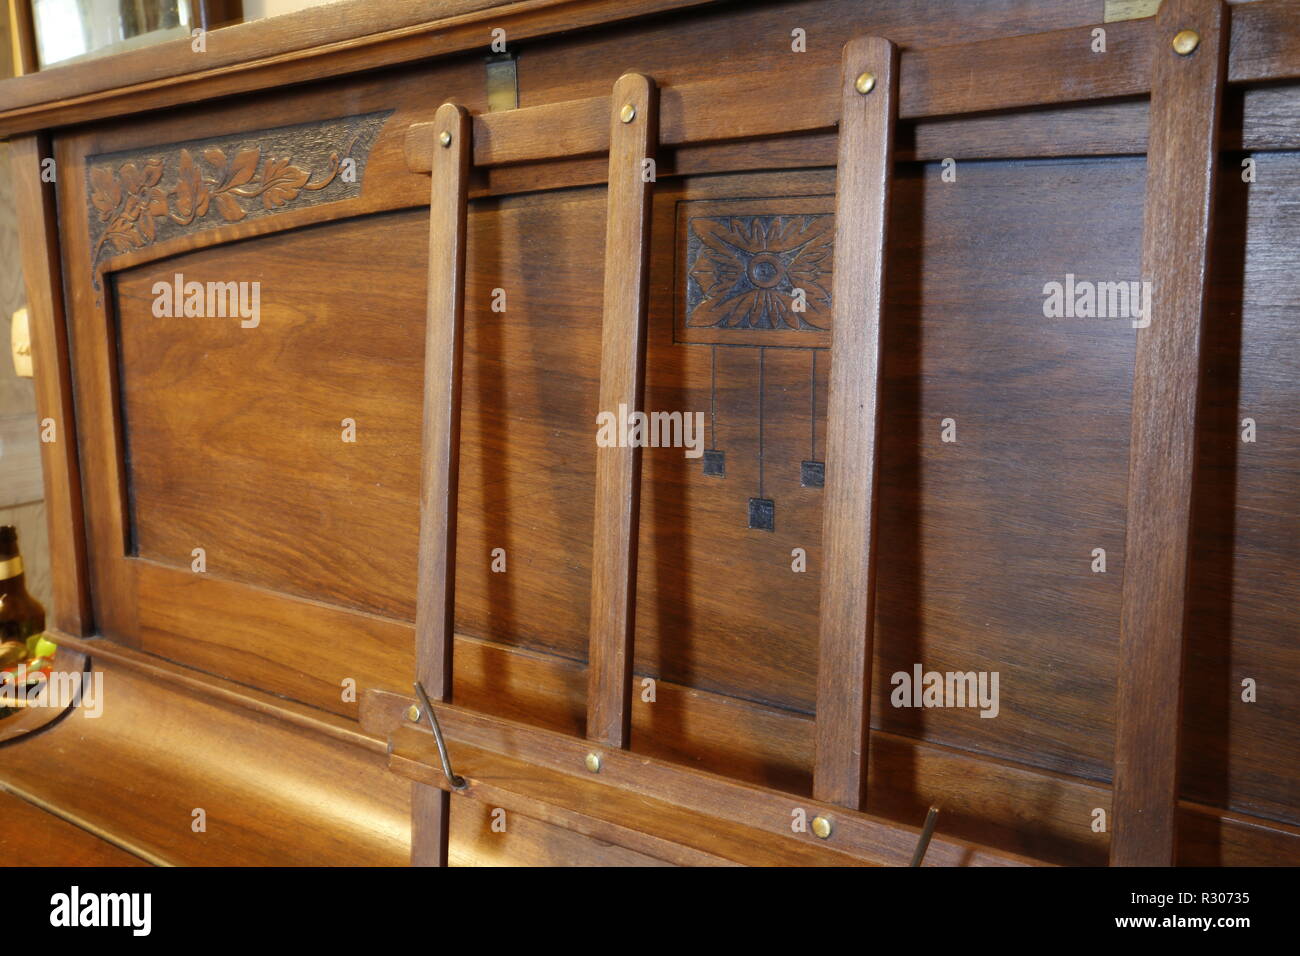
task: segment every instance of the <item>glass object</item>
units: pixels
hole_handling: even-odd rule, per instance
[[[116,52],[165,40],[190,36],[192,16],[191,0],[31,0],[40,68],[111,52]]]
[[[48,677],[56,647],[45,637],[45,609],[26,590],[23,565],[18,546],[16,528],[3,525],[0,529],[0,719],[19,712],[30,688]]]

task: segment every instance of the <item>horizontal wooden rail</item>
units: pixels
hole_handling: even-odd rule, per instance
[[[95,58],[0,81],[0,138],[105,118],[111,118],[237,94],[327,79],[485,49],[495,27],[508,29],[511,44],[588,27],[606,27],[643,16],[688,10],[715,0],[623,0],[616,5],[567,0],[352,0],[325,4],[269,18],[246,21],[210,31],[204,52],[194,52],[191,38],[184,37],[114,54],[110,58]]]
[[[900,58],[899,120],[1060,105],[1150,94],[1154,18],[1106,24],[1106,54],[1092,52],[1092,26],[922,50],[903,51]],[[659,145],[667,147],[830,130],[839,123],[839,65],[799,69],[786,67],[740,81],[728,76],[661,89]],[[603,96],[474,116],[474,166],[491,166],[600,154],[608,151],[610,98]],[[1232,83],[1253,83],[1300,78],[1300,0],[1262,0],[1231,8],[1231,48],[1227,79]],[[404,146],[409,169],[426,173],[436,132],[432,122],[411,124]]]
[[[864,860],[820,846],[795,841],[740,823],[685,809],[665,801],[617,790],[592,773],[584,778],[543,767],[463,743],[456,743],[455,770],[467,783],[465,789],[455,792],[483,803],[682,866],[864,865]],[[389,769],[423,786],[447,788],[446,776],[437,767],[436,749],[428,734],[420,734],[413,728],[400,728],[392,733]]]
[[[570,735],[512,722],[454,705],[436,705],[457,774],[469,779],[466,795],[502,800],[510,791],[583,816],[663,827],[660,834],[670,841],[683,842],[683,832],[705,817],[720,829],[713,851],[723,856],[735,851],[723,847],[726,832],[739,826],[781,838],[795,860],[804,854],[809,846],[875,864],[904,866],[909,863],[921,830],[809,798],[788,794],[618,749],[603,747]],[[362,727],[370,732],[389,736],[394,769],[424,783],[445,787],[431,731],[410,721],[406,713],[416,699],[389,691],[367,690],[362,707]],[[924,860],[927,866],[1007,866],[1042,865],[1025,857],[936,835]],[[493,776],[476,779],[469,747],[510,759],[516,767],[493,763]],[[637,819],[649,799],[671,812],[660,824],[658,813]],[[830,835],[824,839],[814,835],[812,821],[820,815],[830,820]],[[535,787],[533,781],[553,772],[560,774],[548,787]],[[589,770],[588,754],[599,758],[598,771]],[[792,826],[801,819],[806,821],[802,829]],[[581,783],[597,784],[595,792]]]

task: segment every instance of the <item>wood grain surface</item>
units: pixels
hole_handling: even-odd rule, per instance
[[[630,73],[617,81],[610,102],[610,145],[600,349],[599,415],[612,415],[621,433],[627,415],[642,411],[645,373],[648,280],[653,179],[643,164],[656,161],[658,92],[650,78]],[[630,730],[630,702],[636,619],[642,449],[634,443],[620,444],[595,451],[595,505],[593,519],[591,602],[588,654],[588,738],[615,747],[625,747]]]
[[[813,792],[818,799],[855,809],[860,808],[867,789],[871,690],[872,640],[874,636],[881,375],[881,327],[886,285],[885,264],[893,168],[893,142],[898,90],[898,53],[893,44],[879,37],[856,38],[845,45],[840,94],[843,103],[836,185],[834,287],[836,307],[825,434],[827,491],[823,507],[821,592],[819,606],[816,761]],[[863,93],[859,77],[870,76],[874,85]]]
[[[1166,0],[1157,15],[1142,256],[1143,277],[1153,286],[1150,325],[1137,333],[1125,544],[1126,566],[1121,619],[1114,771],[1116,795],[1111,863],[1128,867],[1174,864],[1179,743],[1182,720],[1184,646],[1199,394],[1216,169],[1219,152],[1219,121],[1226,62],[1226,12],[1220,0]],[[1195,30],[1200,44],[1187,55],[1176,52],[1170,41],[1181,30]]]

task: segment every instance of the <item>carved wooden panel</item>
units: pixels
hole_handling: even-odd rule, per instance
[[[368,154],[384,123],[392,110],[259,131],[244,138],[223,137],[87,157],[92,263],[162,241],[250,218],[260,218],[285,208],[311,206],[360,196]]]
[[[831,286],[834,229],[833,196],[683,201],[678,205],[679,281],[676,341],[699,344],[829,348],[832,315]]]

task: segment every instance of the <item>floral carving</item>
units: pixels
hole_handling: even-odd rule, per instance
[[[767,330],[826,331],[829,327],[830,285],[833,256],[833,215],[824,214],[784,214],[772,215],[698,217],[689,219],[687,277],[687,327],[696,328]],[[802,289],[802,312],[795,306]]]
[[[259,200],[263,210],[273,210],[297,199],[301,192],[322,190],[337,178],[342,164],[338,151],[330,152],[329,167],[313,182],[310,170],[293,164],[291,157],[268,154],[264,162],[260,145],[238,149],[232,156],[219,147],[204,148],[198,157],[186,147],[178,152],[176,180],[168,187],[161,185],[168,160],[161,158],[125,162],[118,167],[96,166],[90,170],[91,202],[104,228],[95,247],[94,259],[106,243],[119,253],[141,248],[155,242],[161,220],[187,227],[214,211],[226,224],[241,221],[249,214],[245,203]]]

